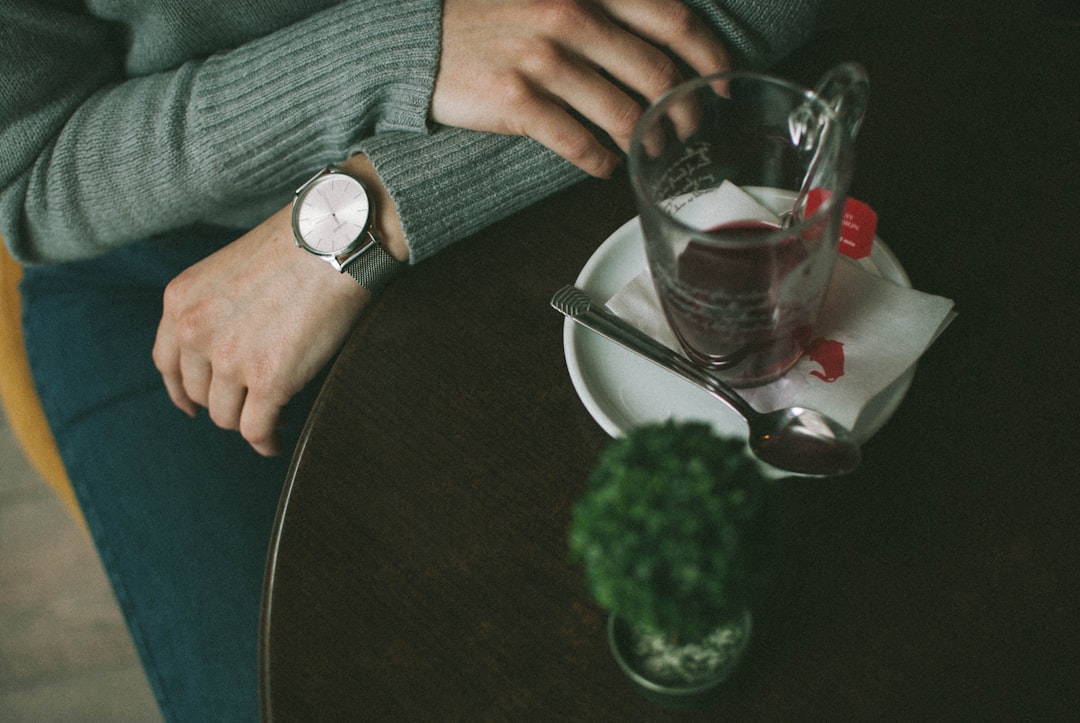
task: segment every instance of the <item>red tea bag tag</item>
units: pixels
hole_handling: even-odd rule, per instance
[[[857,199],[847,198],[844,209],[839,248],[840,253],[854,259],[869,256],[876,231],[878,217],[871,207]],[[813,189],[807,194],[806,215],[811,216],[829,196],[829,192],[823,189]]]
[[[839,249],[841,253],[854,259],[862,258],[870,255],[878,220],[877,214],[869,205],[856,199],[848,198],[845,204]]]

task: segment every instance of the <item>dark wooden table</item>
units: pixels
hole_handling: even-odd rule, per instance
[[[960,317],[925,355],[908,396],[891,422],[867,445],[861,470],[843,479],[779,482],[780,537],[773,586],[756,607],[753,647],[720,707],[702,719],[1060,719],[1080,712],[1080,383],[1080,26],[1063,21],[932,18],[824,34],[777,69],[809,85],[837,60],[859,59],[873,82],[871,107],[860,135],[855,194],[880,213],[879,233],[901,259],[917,288],[955,299]],[[554,289],[573,280],[596,246],[634,213],[625,179],[588,183],[497,225],[423,265],[391,289],[355,331],[330,374],[295,460],[282,501],[266,582],[261,654],[264,715],[268,721],[675,720],[634,693],[606,649],[605,614],[590,601],[565,550],[569,512],[606,437],[576,398],[563,361],[560,317],[547,304]]]

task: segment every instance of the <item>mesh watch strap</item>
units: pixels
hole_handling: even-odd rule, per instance
[[[379,295],[393,278],[403,270],[406,264],[395,260],[376,240],[367,250],[349,262],[344,269],[348,274],[375,297]]]

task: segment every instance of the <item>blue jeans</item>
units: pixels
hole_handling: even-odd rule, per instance
[[[135,244],[93,260],[26,270],[22,287],[26,344],[33,373],[48,419],[101,558],[165,718],[169,721],[258,721],[257,646],[261,591],[267,548],[289,458],[260,458],[237,433],[217,429],[204,411],[192,420],[172,405],[151,357],[164,287],[179,272],[240,235],[232,230],[196,228]],[[318,386],[314,383],[290,405],[285,449],[292,449]]]

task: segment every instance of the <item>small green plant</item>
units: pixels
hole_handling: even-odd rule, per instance
[[[756,462],[749,456],[742,441],[718,437],[706,423],[668,423],[646,425],[609,444],[590,475],[587,491],[574,508],[569,540],[572,558],[583,562],[586,585],[593,596],[603,606],[638,630],[656,632],[682,641],[699,640],[746,609],[749,602],[751,573],[758,557],[766,483]]]

